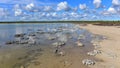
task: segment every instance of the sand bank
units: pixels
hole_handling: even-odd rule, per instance
[[[101,43],[100,41],[100,46],[101,46],[100,50],[102,50],[102,54],[96,56],[96,58],[103,60],[103,62],[97,62],[96,65],[91,67],[92,68],[120,68],[120,30],[119,26],[99,26],[88,24],[90,25],[84,26],[80,26],[80,28],[82,28],[86,29],[95,34],[103,35],[103,36],[107,37],[107,39],[102,41]]]

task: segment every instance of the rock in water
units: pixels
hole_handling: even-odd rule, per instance
[[[85,39],[85,36],[83,35],[79,35],[78,40]]]
[[[81,62],[85,65],[94,65],[95,63],[95,61],[87,59],[85,59]]]
[[[22,37],[26,34],[15,34],[15,37]]]
[[[65,42],[56,42],[52,44],[54,47],[61,47],[65,45]]]
[[[57,55],[64,56],[65,54],[65,53],[61,51],[57,53],[59,54]]]
[[[49,40],[55,40],[57,38],[55,37],[48,37]]]
[[[65,54],[65,52],[61,51],[59,51],[58,48],[55,52],[56,55],[60,56],[64,56]]]
[[[4,44],[13,44],[13,42],[11,41],[9,41]]]
[[[20,66],[20,68],[27,68],[24,66]]]
[[[91,56],[94,56],[101,53],[101,50],[96,50],[86,53]]]
[[[85,46],[80,42],[79,41],[75,43],[77,43],[77,46],[81,47]]]

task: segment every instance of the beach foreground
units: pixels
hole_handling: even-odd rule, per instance
[[[97,62],[96,65],[95,65],[90,68],[120,68],[120,40],[119,42],[120,38],[120,30],[119,26],[98,26],[90,24],[86,26],[80,26],[80,28],[86,29],[95,34],[97,34],[105,36],[107,39],[102,41],[101,43],[100,41],[100,46],[101,48],[100,49],[102,50],[102,54],[97,55],[96,58],[103,60],[103,62]]]

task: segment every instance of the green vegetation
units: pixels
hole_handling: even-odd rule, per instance
[[[3,21],[5,22],[0,22],[0,24],[8,24],[17,23],[15,24],[20,23],[70,23],[83,24],[88,24],[101,25],[105,26],[105,25],[109,26],[113,26],[114,25],[115,26],[120,25],[120,21]]]

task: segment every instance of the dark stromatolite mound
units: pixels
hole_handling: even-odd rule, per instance
[[[22,34],[23,33],[19,34],[15,34],[14,37],[22,37],[27,34],[24,33]]]

